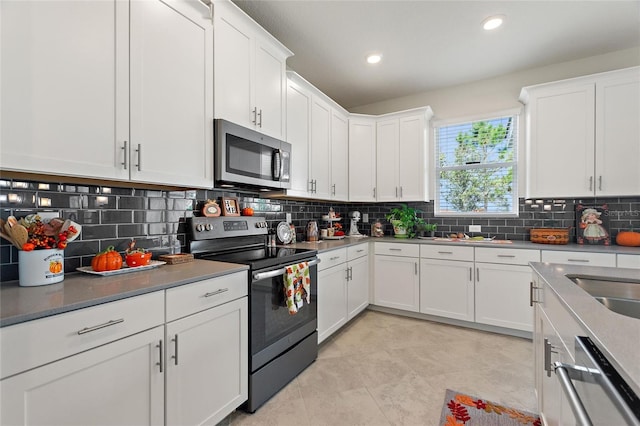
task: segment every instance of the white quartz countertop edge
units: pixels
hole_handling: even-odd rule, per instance
[[[611,311],[569,279],[565,275],[583,275],[636,280],[640,278],[640,271],[636,269],[580,266],[545,263],[530,263],[532,268],[549,286],[553,290],[590,337],[602,351],[634,390],[640,396],[640,319],[631,318]]]

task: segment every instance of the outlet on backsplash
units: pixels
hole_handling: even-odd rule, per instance
[[[482,232],[481,229],[481,225],[469,225],[468,227],[468,231],[471,232]]]

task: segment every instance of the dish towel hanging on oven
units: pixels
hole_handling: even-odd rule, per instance
[[[303,307],[303,298],[310,304],[310,280],[308,262],[302,262],[300,263],[288,266],[284,275],[284,282],[286,302],[290,315],[295,315],[299,309]]]

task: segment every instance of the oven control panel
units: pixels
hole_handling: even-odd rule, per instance
[[[268,224],[263,217],[252,216],[226,217],[192,217],[188,223],[193,240],[202,240],[238,236],[267,235],[268,231]]]

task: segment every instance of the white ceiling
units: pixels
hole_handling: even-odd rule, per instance
[[[498,76],[530,68],[582,58],[638,46],[640,58],[640,0],[507,1],[365,0],[348,1],[320,0],[232,0],[242,9],[296,54],[288,60],[287,65],[347,109],[398,97]],[[493,32],[485,32],[480,23],[494,13],[507,16],[504,25]],[[376,66],[366,65],[365,56],[373,51],[383,53],[383,61]]]

